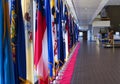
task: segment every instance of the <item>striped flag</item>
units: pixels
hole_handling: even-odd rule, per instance
[[[0,84],[15,84],[14,73],[13,62],[11,49],[10,42],[10,25],[9,20],[10,22],[9,15],[9,8],[8,1],[2,0],[0,0],[0,11],[1,9],[0,18]]]
[[[47,34],[46,19],[45,15],[44,2],[45,4],[44,0],[38,0],[38,4],[37,17],[37,24],[35,36],[35,48],[34,55],[35,53],[34,59],[34,63],[37,74],[39,78],[37,79],[39,79],[39,83],[42,84],[48,84],[48,43],[47,39],[48,41]]]
[[[32,83],[34,83],[34,74],[33,69],[34,71],[33,66],[34,68],[33,63],[34,65],[33,60],[33,15],[32,17],[33,9],[33,5],[32,1],[34,0],[22,0],[22,10],[24,18],[24,22],[25,34],[26,48],[26,72],[27,80],[31,82]]]

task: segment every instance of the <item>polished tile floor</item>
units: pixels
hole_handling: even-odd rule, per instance
[[[71,84],[120,84],[120,48],[104,48],[101,46],[96,45],[94,42],[87,42],[83,41],[85,42],[80,42],[80,47],[76,62],[75,69],[74,67],[74,72],[72,77]]]

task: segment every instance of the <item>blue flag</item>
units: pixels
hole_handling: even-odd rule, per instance
[[[1,9],[0,18],[0,84],[15,84],[14,76],[14,72],[13,63],[11,50],[10,41],[10,36],[9,32],[10,32],[9,28],[10,30],[9,25],[9,12],[8,1],[1,0],[0,3],[0,11]]]
[[[17,21],[16,26],[17,24],[16,31],[16,44],[17,42],[16,49],[16,53],[17,59],[16,57],[18,64],[18,68],[19,76],[20,80],[24,80],[22,79],[26,80],[26,52],[25,48],[26,50],[25,45],[25,35],[24,26],[22,12],[21,4],[21,0],[17,0]]]
[[[74,45],[78,40],[78,30],[77,25],[78,24],[74,23],[74,29],[73,27],[74,35],[74,40],[73,38],[74,41]]]
[[[69,47],[72,48],[73,44],[73,22],[71,14],[70,16],[70,21],[69,26],[70,30],[69,28],[70,36],[70,43]]]
[[[63,4],[62,0],[58,0],[56,1],[57,5],[57,11],[56,16],[57,20],[56,18],[57,28],[57,36],[58,40],[57,38],[58,46],[58,53],[59,67],[61,67],[64,63],[64,51],[63,47],[64,49],[63,45],[64,47],[63,38],[63,32],[62,27],[63,13]]]
[[[64,57],[65,53],[65,44],[63,40],[63,25],[62,27],[63,21],[63,17],[64,19],[63,12],[63,2],[64,1],[60,0],[60,14],[59,19],[60,17],[59,22],[59,33],[60,47],[60,55],[59,66],[61,67],[64,63],[65,55]]]
[[[54,59],[53,58],[54,54],[53,56],[53,50],[52,37],[52,31],[51,18],[51,13],[50,4],[50,0],[45,0],[45,10],[46,16],[47,30],[48,44],[48,57],[49,67],[48,65],[50,73],[49,75],[52,79],[53,75],[53,65]]]
[[[68,20],[68,13],[67,6],[65,4],[64,15],[64,19],[66,22],[67,24]]]
[[[78,36],[79,32],[77,24],[75,27],[75,42],[79,41],[78,40]]]
[[[3,63],[4,65],[3,61],[4,63],[3,58],[3,30],[4,26],[3,19],[4,21],[3,14],[3,5],[2,0],[0,0],[0,11],[1,9],[0,18],[0,84],[4,84],[4,80],[3,82],[4,78],[4,72],[3,74],[4,69],[3,68],[4,66]]]
[[[17,64],[18,61],[17,62],[16,49],[16,44],[17,46],[16,41],[16,31],[17,25],[16,27],[17,21],[16,23],[17,19],[17,12],[16,14],[17,7],[16,0],[10,0],[10,4],[9,2],[10,6],[10,17],[11,15],[10,20],[11,29],[10,33],[11,35],[10,34],[11,38],[11,42],[12,50],[12,54],[14,66],[15,82],[15,84],[19,84],[20,83],[19,80],[18,65],[18,62]]]

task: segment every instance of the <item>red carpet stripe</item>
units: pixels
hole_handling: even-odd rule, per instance
[[[78,43],[76,48],[73,53],[71,59],[70,59],[68,64],[67,65],[65,70],[64,70],[62,78],[59,82],[61,84],[70,84],[72,77],[74,69],[74,68],[76,61],[77,56],[79,48],[80,48],[80,43]]]

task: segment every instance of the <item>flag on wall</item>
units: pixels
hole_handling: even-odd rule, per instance
[[[17,43],[16,48],[16,53],[18,65],[19,79],[22,80],[26,80],[26,53],[25,38],[25,34],[24,25],[22,13],[21,2],[21,0],[17,0],[16,3],[17,1],[16,5],[17,3],[17,15],[16,26],[17,24],[16,29],[16,45]]]
[[[0,0],[0,11],[1,9],[0,18],[0,35],[1,33],[0,38],[0,84],[15,84],[14,73],[13,62],[11,49],[10,40],[10,24],[9,20],[10,22],[9,15],[9,8],[8,1],[2,0]]]
[[[42,84],[48,84],[48,43],[47,39],[48,41],[47,34],[46,19],[45,15],[44,2],[45,4],[44,0],[38,0],[37,4],[38,3],[37,18],[37,25],[35,35],[35,48],[34,55],[35,53],[34,60],[35,69],[39,78],[39,83]]]
[[[37,25],[37,7],[38,9],[37,4],[37,0],[33,0],[33,9],[34,7],[33,14],[33,47],[34,57],[35,55],[35,43],[36,35],[35,37]],[[36,68],[34,68],[34,82],[38,82],[38,79],[37,75]]]
[[[3,54],[3,37],[4,33],[3,35],[4,28],[3,30],[4,26],[4,16],[3,18],[4,13],[3,4],[2,0],[0,0],[0,11],[1,9],[0,18],[0,77],[1,81],[0,79],[0,84],[4,84],[4,72],[3,74],[4,68],[3,70],[4,65]]]
[[[19,82],[18,68],[17,60],[16,51],[16,44],[17,46],[16,41],[16,23],[17,17],[16,10],[17,10],[16,6],[17,8],[16,4],[16,0],[10,0],[10,4],[9,2],[10,6],[10,17],[11,15],[10,20],[10,27],[11,25],[10,29],[11,43],[12,50],[12,54],[14,66],[15,82],[15,84],[18,84]]]
[[[68,12],[68,51],[70,54],[70,25],[71,27],[70,22],[70,14]]]
[[[35,34],[37,23],[37,17],[36,19],[37,13],[36,14],[37,10],[37,4],[36,0],[33,0],[33,9],[34,7],[33,14],[33,40],[34,46],[33,44],[35,50]]]
[[[48,43],[48,59],[49,67],[48,65],[49,69],[49,74],[50,78],[54,77],[53,76],[53,64],[54,62],[53,55],[54,57],[53,52],[53,44],[52,35],[52,31],[51,18],[51,11],[50,4],[50,0],[45,0],[45,9],[46,17],[47,29]],[[52,80],[53,79],[51,79],[51,80]]]
[[[33,67],[34,62],[33,64],[33,57],[34,59],[33,54],[33,15],[32,17],[33,9],[33,5],[32,1],[34,0],[22,0],[22,9],[24,20],[25,35],[26,49],[26,75],[27,77],[25,78],[33,84],[34,82],[34,70],[33,72],[34,68],[33,70],[34,65]]]
[[[61,8],[62,7],[61,4],[62,0],[56,0],[56,21],[55,19],[56,23],[57,27],[56,25],[57,29],[56,27],[57,31],[57,39],[58,53],[58,59],[59,63],[57,64],[59,64],[59,68],[64,64],[64,60],[63,56],[64,58],[63,47],[63,40],[62,27],[62,19],[61,15],[63,12]]]
[[[70,37],[69,44],[70,52],[73,45],[73,22],[71,14],[70,15],[70,20],[69,27],[69,31]]]
[[[63,54],[64,62],[66,59],[66,48],[65,35],[66,30],[65,29],[65,23],[66,25],[65,18],[65,7],[63,1],[61,4],[61,16],[62,28],[62,32],[63,36],[62,34],[63,40]]]
[[[66,48],[65,47],[66,50],[66,58],[65,58],[67,62],[69,52],[68,51],[68,12],[66,4],[65,6],[64,14],[65,20],[65,42],[66,46],[65,44]]]
[[[51,0],[51,13],[52,27],[52,35],[53,39],[52,37],[53,41],[53,45],[54,57],[54,63],[53,68],[54,66],[53,70],[53,74],[54,76],[58,73],[56,72],[57,70],[58,60],[57,47],[57,35],[56,24],[55,19],[56,21],[56,11],[55,6],[56,8],[55,4],[56,6],[55,1],[56,0]]]
[[[63,20],[62,22],[63,18],[63,1],[62,0],[58,0],[59,4],[58,2],[59,6],[59,15],[58,19],[59,17],[58,23],[59,21],[58,26],[59,24],[58,29],[58,53],[59,55],[58,54],[59,62],[59,68],[60,66],[61,68],[64,63],[64,49],[63,36],[63,25],[62,27]]]

